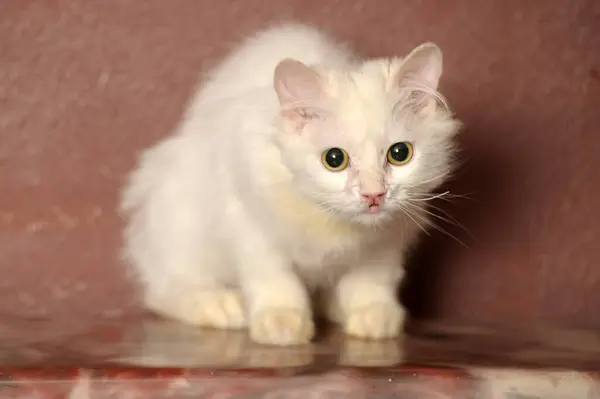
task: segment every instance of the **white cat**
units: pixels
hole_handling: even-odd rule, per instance
[[[312,297],[327,318],[340,324],[347,334],[372,340],[399,336],[406,315],[396,296],[406,254],[427,222],[425,204],[452,169],[454,150],[453,137],[460,127],[436,90],[442,70],[442,53],[436,45],[425,42],[404,58],[358,60],[343,46],[312,27],[292,24],[268,28],[245,41],[212,72],[198,91],[176,133],[144,152],[123,193],[121,208],[128,221],[125,237],[125,254],[143,284],[145,304],[150,310],[192,325],[232,329],[248,326],[253,340],[263,344],[290,345],[310,342],[314,334]]]

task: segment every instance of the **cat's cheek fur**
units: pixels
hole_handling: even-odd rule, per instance
[[[314,178],[317,191],[316,198],[319,192],[324,193],[328,193],[329,197],[334,197],[340,205],[346,202],[356,200],[352,196],[352,192],[349,186],[349,171],[347,170],[336,172],[329,171],[321,165],[315,167],[312,178]],[[313,199],[318,200],[318,198]]]
[[[301,193],[316,203],[320,204],[332,211],[336,209],[349,212],[356,211],[357,205],[359,201],[358,196],[351,188],[352,174],[350,168],[340,171],[330,171],[324,166],[320,157],[314,155],[321,155],[318,149],[313,147],[307,152],[311,155],[301,157],[290,164],[292,170],[299,170],[294,179],[294,183]],[[294,153],[290,151],[287,153]]]

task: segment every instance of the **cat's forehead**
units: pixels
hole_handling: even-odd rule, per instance
[[[353,141],[375,144],[383,140],[386,131],[386,127],[389,123],[392,109],[389,95],[386,88],[387,84],[386,77],[381,71],[361,70],[339,73],[331,79],[331,94],[334,99],[336,119],[345,134],[350,136]]]

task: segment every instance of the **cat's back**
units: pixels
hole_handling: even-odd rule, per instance
[[[210,73],[200,95],[205,99],[216,99],[233,96],[253,89],[273,85],[273,75],[276,65],[285,58],[292,58],[308,64],[331,66],[338,66],[349,62],[352,56],[346,45],[335,41],[325,33],[310,25],[294,24],[286,24],[272,27],[262,31],[246,39],[219,65]]]

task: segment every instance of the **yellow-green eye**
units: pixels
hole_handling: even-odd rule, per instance
[[[348,165],[349,161],[349,157],[346,151],[340,148],[335,147],[324,151],[321,158],[323,164],[328,170],[333,171],[341,171],[345,169]]]
[[[397,142],[391,146],[388,150],[387,155],[387,161],[391,164],[395,166],[400,166],[404,165],[410,161],[413,156],[413,147],[411,143],[407,142]]]

